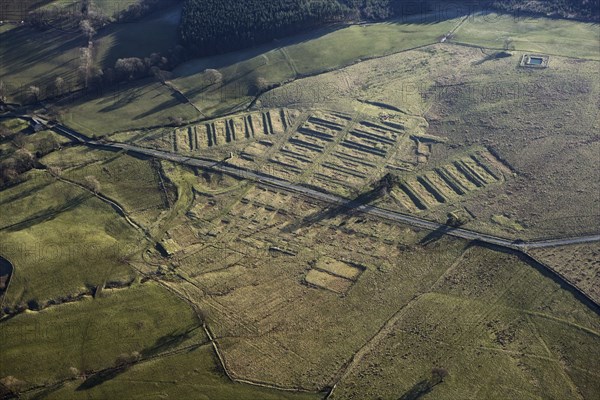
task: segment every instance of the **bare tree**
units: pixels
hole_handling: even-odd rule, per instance
[[[165,71],[156,66],[152,66],[150,69],[151,74],[159,81],[162,83],[164,83],[170,79],[172,75],[169,71]]]
[[[0,80],[0,102],[2,102],[6,101],[6,95],[7,89],[5,84],[4,81]]]
[[[87,36],[89,42],[90,41],[91,41],[93,36],[96,34],[96,31],[92,25],[92,24],[89,19],[85,19],[80,22],[79,27],[82,33]]]
[[[222,83],[223,77],[222,73],[219,71],[215,69],[205,69],[203,73],[205,74],[206,78],[210,84],[218,84]]]
[[[33,85],[29,87],[28,92],[29,96],[30,96],[33,102],[35,102],[39,101],[40,92],[40,88],[37,86],[36,86]]]
[[[183,125],[183,118],[179,116],[171,116],[167,119],[169,119],[169,123],[174,126],[179,126]]]
[[[256,77],[253,81],[252,86],[252,90],[253,94],[257,95],[262,93],[268,89],[269,88],[269,84],[265,78],[261,77]]]
[[[444,381],[445,378],[449,375],[448,371],[444,368],[441,368],[437,367],[432,369],[431,374],[431,379],[430,381],[432,385],[436,385]]]
[[[97,195],[100,190],[101,186],[100,183],[95,176],[91,175],[89,175],[84,178],[85,182],[84,184],[87,188],[91,190]]]
[[[58,96],[64,94],[66,88],[66,84],[63,78],[61,77],[56,77],[53,84],[54,86],[55,95]]]
[[[88,87],[90,76],[91,78],[92,64],[92,52],[91,41],[89,46],[80,49],[80,62],[79,69],[84,82],[84,87]]]
[[[145,63],[140,58],[134,57],[129,58],[118,59],[115,64],[115,71],[122,76],[126,77],[130,80],[145,74],[147,68]]]
[[[21,132],[17,132],[19,133],[15,134],[12,140],[13,145],[18,148],[22,148],[24,147],[26,143],[26,139],[25,135]]]

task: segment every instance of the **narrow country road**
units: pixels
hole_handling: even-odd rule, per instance
[[[212,160],[193,158],[159,150],[140,147],[128,144],[93,140],[76,131],[59,124],[50,124],[51,128],[77,142],[91,146],[108,148],[130,152],[148,156],[190,166],[214,170],[258,182],[262,184],[307,196],[325,202],[389,220],[437,232],[441,235],[447,235],[473,241],[477,241],[514,250],[525,251],[531,249],[596,242],[600,241],[600,234],[578,237],[551,239],[531,242],[515,241],[462,228],[454,227],[370,205],[366,204],[357,204],[348,199],[320,191],[260,173],[240,168],[225,162],[219,162]],[[23,117],[37,122],[46,123],[38,118]]]

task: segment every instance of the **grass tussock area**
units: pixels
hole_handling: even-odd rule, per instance
[[[434,386],[430,395],[438,399],[467,398],[476,392],[478,397],[496,399],[513,397],[526,398],[576,398],[581,395],[585,398],[593,397],[599,389],[595,375],[598,350],[600,320],[595,312],[589,309],[548,277],[514,257],[475,247],[467,252],[463,262],[447,272],[430,291],[414,300],[397,315],[392,326],[365,357],[342,379],[331,398],[340,399],[385,398],[399,398],[410,393],[435,368],[443,368],[449,374],[441,384]]]

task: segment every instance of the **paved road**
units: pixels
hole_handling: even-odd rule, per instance
[[[533,242],[513,241],[499,237],[461,228],[453,227],[370,205],[360,204],[353,204],[351,200],[303,186],[295,184],[270,176],[237,167],[227,163],[204,159],[192,158],[164,151],[140,147],[122,143],[107,142],[90,139],[80,133],[59,124],[50,124],[52,128],[78,142],[93,146],[111,148],[149,156],[191,166],[209,169],[226,173],[242,178],[252,180],[273,187],[301,194],[322,201],[383,218],[389,220],[437,232],[441,235],[447,235],[473,241],[478,241],[489,244],[516,250],[524,250],[549,247],[596,242],[600,241],[600,234],[580,237],[551,239]],[[38,118],[34,121],[46,123]]]

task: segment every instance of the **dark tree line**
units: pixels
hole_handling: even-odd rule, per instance
[[[196,55],[208,55],[232,51],[266,42],[273,39],[287,36],[331,23],[362,19],[378,20],[388,18],[411,9],[409,3],[416,12],[421,11],[425,1],[405,0],[244,0],[238,1],[208,0],[187,0],[184,5],[180,30],[181,42]]]
[[[546,15],[564,18],[575,18],[585,20],[589,20],[598,22],[600,18],[600,0],[493,0],[490,5],[497,10],[513,13],[538,13]]]

